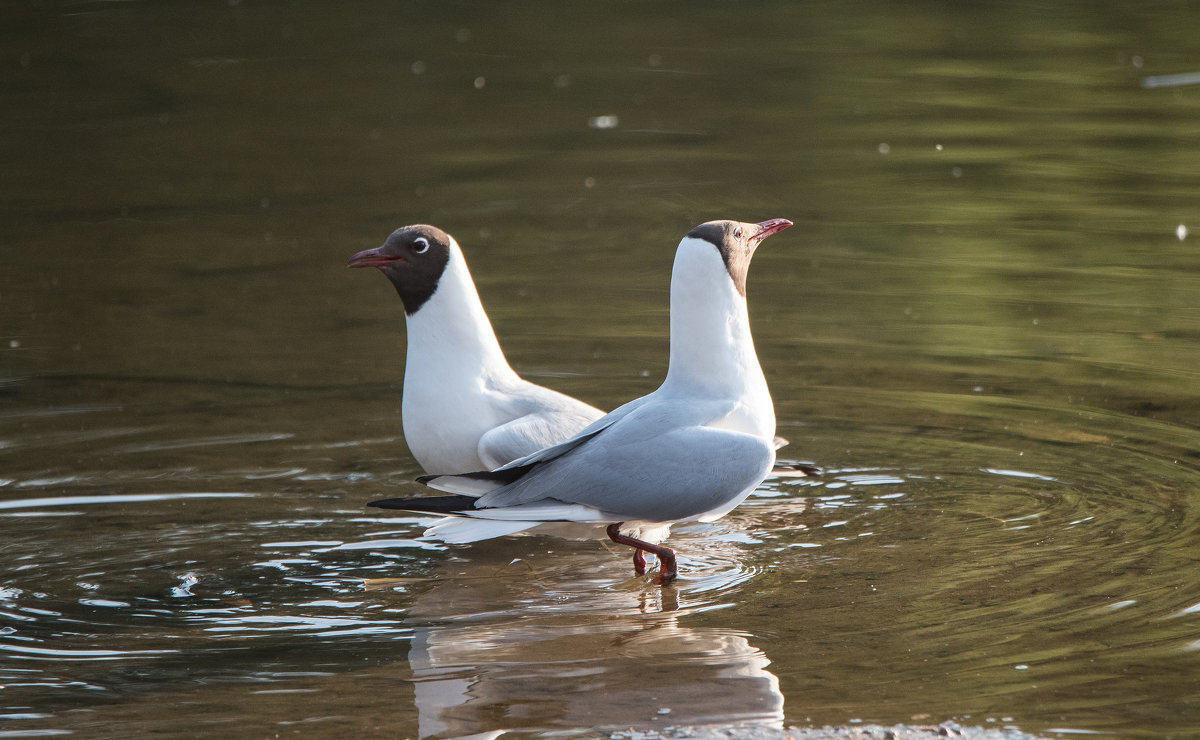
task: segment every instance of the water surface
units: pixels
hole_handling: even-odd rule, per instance
[[[1200,335],[1200,87],[1142,80],[1200,69],[1193,38],[1200,14],[1186,3],[857,4],[817,3],[703,4],[363,3],[46,3],[3,7],[0,325],[0,734],[452,737],[486,732],[588,734],[597,728],[928,721],[1137,736],[1200,733],[1200,585],[1197,580]],[[416,491],[399,421],[404,317],[386,279],[343,264],[403,223],[432,222],[458,236],[512,365],[527,376],[608,409],[655,388],[666,368],[667,275],[677,239],[697,222],[720,217],[797,222],[762,248],[749,275],[752,322],[789,457],[825,467],[822,478],[772,480],[722,522],[676,528],[682,579],[669,589],[632,576],[627,552],[601,543],[530,536],[452,547],[419,539],[428,519],[366,510],[365,501]]]

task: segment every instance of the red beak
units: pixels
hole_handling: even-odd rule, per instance
[[[778,218],[758,223],[759,231],[754,237],[758,242],[768,237],[793,225],[791,221],[786,219]]]
[[[349,261],[347,267],[351,268],[370,267],[379,267],[396,262],[404,261],[404,257],[386,254],[381,251],[383,247],[374,248],[362,251],[354,255]]]

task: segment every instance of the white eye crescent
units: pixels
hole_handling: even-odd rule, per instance
[[[743,232],[741,228],[737,228],[734,233],[734,237],[740,240],[743,236]]]
[[[423,237],[419,237],[413,240],[414,248],[414,252],[417,254],[422,254],[428,251],[430,245],[428,240]]]

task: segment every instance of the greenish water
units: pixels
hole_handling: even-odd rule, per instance
[[[1200,735],[1200,425],[1200,86],[1143,86],[1146,77],[1196,71],[1199,10],[1189,3],[594,3],[242,3],[24,3],[0,7],[0,527],[0,736],[459,736],[486,732],[591,734],[595,729],[748,722],[803,725],[928,721],[1151,737]],[[510,362],[525,375],[608,409],[655,388],[666,368],[667,275],[678,238],[704,219],[795,220],[757,254],[750,276],[751,318],[789,458],[814,461],[829,472],[819,479],[771,481],[723,521],[676,529],[682,577],[674,589],[633,578],[626,555],[596,543],[523,536],[451,548],[417,540],[426,520],[366,510],[365,501],[415,490],[399,418],[404,316],[386,280],[343,265],[403,223],[432,222],[458,236]]]

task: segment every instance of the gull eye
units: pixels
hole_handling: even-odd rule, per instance
[[[743,232],[741,228],[740,227],[735,230],[734,235],[735,238],[740,240],[743,236]]]
[[[413,250],[416,254],[423,254],[429,250],[430,245],[428,240],[423,237],[417,237],[413,242],[414,247]]]

